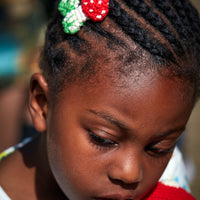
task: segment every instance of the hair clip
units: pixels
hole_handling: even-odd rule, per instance
[[[102,21],[107,15],[109,8],[109,0],[82,0],[80,4],[80,0],[62,0],[59,4],[58,9],[60,12],[64,17],[63,21],[62,22],[64,29],[65,33],[70,34],[74,34],[79,31],[81,26],[83,26],[85,21],[89,19],[96,22],[97,21]]]

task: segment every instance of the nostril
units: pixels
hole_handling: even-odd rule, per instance
[[[116,167],[109,171],[108,176],[111,181],[116,184],[128,189],[134,189],[138,186],[139,182],[141,182],[143,175],[142,169],[139,167],[132,166],[130,167],[128,166],[127,168],[123,167],[125,168],[119,167],[121,168]]]
[[[123,181],[119,179],[113,179],[113,178],[109,176],[110,181],[114,184],[117,185],[119,185],[123,188],[129,190],[134,190],[138,187],[139,181],[137,182],[128,183]],[[131,199],[125,199],[128,200],[133,200]]]

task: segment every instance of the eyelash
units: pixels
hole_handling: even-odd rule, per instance
[[[152,144],[150,144],[150,146],[149,144],[145,150],[149,153],[148,154],[155,157],[163,156],[168,154],[172,152],[175,146],[175,144],[173,147],[166,149],[157,148],[152,146]]]
[[[89,133],[90,140],[92,143],[93,144],[101,150],[105,149],[110,148],[116,145],[117,144],[113,141],[112,140],[101,137],[92,132],[93,131],[88,130],[88,135]]]
[[[104,150],[112,147],[116,145],[117,145],[117,143],[109,139],[104,138],[99,136],[92,132],[93,131],[88,130],[89,137],[92,144],[93,144],[100,150]],[[146,153],[147,151],[149,155],[155,157],[160,157],[168,154],[172,152],[175,146],[175,145],[170,148],[166,149],[163,149],[154,147],[152,146],[156,144],[149,144],[145,149]]]

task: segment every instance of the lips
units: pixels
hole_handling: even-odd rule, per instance
[[[121,199],[113,198],[95,198],[95,200],[135,200],[132,198],[127,198],[129,199],[125,198],[119,198]]]
[[[133,196],[127,195],[113,194],[115,195],[108,195],[101,197],[95,197],[94,200],[134,200]]]

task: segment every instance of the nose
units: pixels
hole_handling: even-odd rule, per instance
[[[142,179],[143,175],[142,165],[141,156],[137,155],[129,154],[124,155],[118,155],[116,159],[113,162],[109,170],[108,175],[109,179],[110,179],[115,182],[122,183],[126,185],[135,185],[139,183]]]

